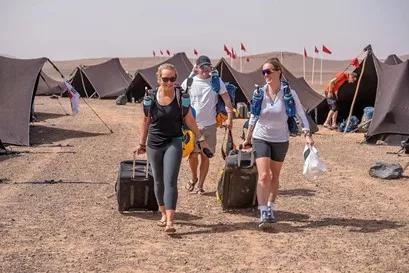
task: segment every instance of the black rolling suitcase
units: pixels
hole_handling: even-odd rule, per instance
[[[223,209],[251,208],[257,205],[256,192],[256,187],[258,175],[257,169],[255,163],[254,151],[232,150],[226,159],[224,171],[218,183],[217,198],[221,201]]]
[[[145,210],[158,211],[158,206],[154,192],[154,183],[151,169],[147,161],[148,160],[136,160],[121,161],[120,165],[118,177],[115,187],[118,204],[118,210],[121,212],[126,211]]]

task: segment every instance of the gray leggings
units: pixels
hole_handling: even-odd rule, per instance
[[[182,156],[182,144],[181,139],[175,138],[168,144],[162,148],[154,149],[147,146],[147,154],[150,165],[151,163],[154,181],[154,190],[157,201],[160,206],[165,206],[165,209],[170,210],[175,210],[178,196],[177,183]]]

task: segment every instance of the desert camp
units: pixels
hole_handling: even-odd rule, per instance
[[[183,0],[170,4],[164,1],[137,3],[127,0],[122,3],[89,1],[55,2],[29,1],[0,2],[0,272],[346,272],[409,272],[409,38],[406,34],[408,2],[396,0],[387,3],[339,1],[327,2],[280,1],[230,2],[210,1],[204,5]],[[378,16],[381,12],[389,24]],[[222,16],[216,17],[216,8]]]

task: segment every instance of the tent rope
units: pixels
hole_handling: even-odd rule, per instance
[[[82,99],[85,103],[94,113],[105,126],[110,132],[112,135],[113,131],[103,120],[98,114],[87,102],[83,97],[81,97]]]
[[[51,60],[47,58],[47,61],[52,65],[55,70],[59,73],[63,80],[65,80],[65,78],[61,71],[57,68],[57,67]]]

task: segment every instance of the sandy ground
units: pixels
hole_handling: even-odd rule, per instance
[[[0,157],[0,272],[260,272],[264,271],[275,272],[409,272],[409,178],[392,181],[385,181],[372,178],[368,175],[368,167],[377,160],[395,161],[405,164],[409,157],[397,157],[386,152],[398,151],[396,147],[360,145],[363,134],[342,135],[322,128],[315,136],[316,144],[329,168],[327,173],[312,183],[302,178],[302,151],[304,145],[301,138],[291,138],[290,148],[282,173],[278,204],[278,223],[269,231],[263,232],[256,229],[256,212],[250,209],[224,213],[214,194],[219,173],[223,165],[220,153],[211,161],[211,168],[205,187],[207,194],[203,196],[188,194],[183,188],[189,176],[187,161],[183,162],[180,174],[177,222],[177,235],[170,237],[155,225],[160,216],[147,211],[124,215],[118,214],[114,188],[120,161],[131,158],[131,151],[138,141],[141,105],[116,106],[112,100],[88,100],[90,104],[115,132],[111,135],[88,107],[81,101],[81,113],[75,117],[66,116],[56,100],[45,97],[36,97],[35,104],[40,120],[31,127],[31,147],[11,147],[15,150],[31,152],[12,157]],[[236,120],[234,135],[239,136],[242,121]],[[65,110],[69,111],[69,100],[60,99]],[[51,179],[63,181],[55,184],[42,183]],[[223,132],[219,131],[219,151]]]

